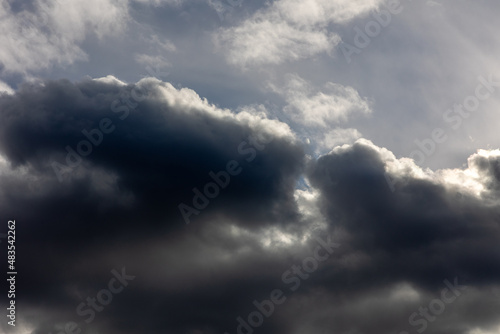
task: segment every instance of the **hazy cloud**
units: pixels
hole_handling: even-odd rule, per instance
[[[221,29],[215,36],[215,40],[218,46],[226,52],[226,57],[229,63],[244,67],[266,64],[275,64],[307,58],[323,52],[330,52],[340,41],[340,37],[328,29],[329,23],[344,23],[358,16],[363,15],[378,6],[381,1],[348,1],[338,0],[334,1],[312,0],[308,1],[286,0],[279,0],[260,10],[237,26]]]

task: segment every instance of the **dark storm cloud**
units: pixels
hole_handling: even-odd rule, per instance
[[[408,174],[388,176],[395,182],[395,191],[392,192],[387,181],[384,167],[386,162],[379,152],[366,143],[358,142],[350,149],[336,151],[320,158],[313,166],[311,172],[312,184],[318,187],[322,194],[321,205],[332,229],[341,228],[351,236],[350,246],[374,257],[381,256],[380,261],[394,261],[396,257],[401,257],[402,263],[384,274],[382,280],[391,275],[393,280],[406,279],[425,285],[444,277],[459,273],[475,283],[490,283],[498,280],[500,273],[493,265],[500,255],[496,249],[496,241],[500,237],[499,222],[500,212],[497,205],[493,206],[483,199],[491,194],[486,190],[480,198],[467,193],[461,193],[454,187],[450,187],[446,183],[424,178],[417,178]],[[472,157],[470,163],[474,165],[481,160],[484,173],[480,179],[491,185],[491,177],[498,182],[493,173],[493,169],[498,163],[498,157],[487,162],[484,157]],[[378,266],[373,264],[373,271]]]
[[[2,119],[0,129],[1,151],[15,170],[28,168],[31,175],[35,175],[36,182],[44,183],[44,217],[64,215],[65,210],[77,211],[83,208],[86,216],[81,220],[86,226],[95,219],[93,210],[86,211],[97,204],[104,210],[97,214],[113,215],[117,207],[114,196],[126,195],[129,214],[139,214],[151,224],[176,225],[183,223],[177,207],[181,201],[192,206],[193,188],[202,188],[213,179],[209,175],[226,169],[229,161],[235,160],[243,172],[232,178],[228,187],[220,190],[220,196],[212,200],[200,216],[207,215],[224,207],[231,207],[227,215],[240,218],[253,225],[262,220],[263,212],[279,212],[279,206],[284,205],[293,212],[292,193],[296,178],[301,169],[303,155],[302,148],[289,137],[273,137],[273,123],[264,121],[255,126],[258,116],[239,117],[203,104],[197,96],[179,92],[166,83],[169,96],[163,96],[158,82],[145,80],[141,91],[115,84],[90,81],[75,84],[65,81],[46,82],[44,86],[26,86],[15,95],[2,97],[0,104]],[[76,207],[50,208],[50,203],[61,203],[49,197],[63,197],[74,196],[81,199]],[[109,188],[107,196],[91,186],[94,177],[100,182],[107,180]],[[36,206],[33,194],[24,193],[25,199],[15,198],[18,204],[25,200]],[[128,225],[122,221],[118,224],[122,227]],[[72,228],[79,224],[73,220]],[[261,141],[270,141],[262,146]],[[277,216],[273,220],[284,220]]]
[[[305,334],[354,331],[368,334],[412,332],[425,327],[426,333],[467,333],[471,328],[496,326],[495,308],[499,306],[498,269],[499,212],[497,203],[499,153],[484,150],[470,157],[468,171],[425,172],[406,160],[396,160],[391,153],[362,139],[352,146],[339,147],[317,160],[310,160],[306,174],[311,184],[306,205],[294,188],[303,170],[304,152],[286,126],[256,113],[234,113],[211,106],[191,91],[150,79],[128,86],[109,78],[72,83],[64,80],[24,87],[15,94],[0,96],[0,150],[2,155],[0,216],[5,220],[16,218],[18,231],[19,303],[34,334],[58,333],[74,321],[84,333],[185,333],[189,334],[238,333],[238,317],[248,322],[248,316],[257,309],[253,303],[269,300],[272,290],[283,290],[286,299],[253,333]],[[201,189],[212,180],[208,172],[224,171],[231,160],[238,161],[242,173],[232,176],[228,186],[185,226],[177,205],[182,202],[192,206],[193,188]],[[111,280],[121,271],[133,277],[121,292],[112,294],[113,301],[91,317],[87,297],[94,298],[104,289],[112,290]],[[318,237],[341,244],[308,274],[291,272],[292,266],[304,267],[318,249]],[[435,320],[425,320],[419,309],[437,303],[448,283],[457,285],[457,296]],[[66,145],[78,153],[81,140],[95,141],[91,152],[80,160],[67,157]],[[61,183],[54,169],[54,162],[67,166],[59,170]],[[323,220],[328,224],[325,232],[318,228]],[[294,240],[282,242],[283,233]],[[89,139],[82,130],[95,135]]]
[[[0,212],[3,220],[14,218],[18,221],[18,254],[19,270],[25,274],[18,279],[24,293],[17,298],[22,304],[54,310],[36,324],[47,330],[57,321],[75,318],[75,308],[86,291],[95,293],[108,283],[111,269],[134,266],[121,256],[110,264],[104,255],[129,243],[146,248],[147,240],[154,235],[194,233],[209,219],[228,220],[251,229],[257,229],[270,224],[284,224],[296,222],[299,216],[293,197],[295,182],[302,168],[303,151],[284,125],[261,116],[243,112],[237,115],[210,106],[189,89],[177,90],[170,85],[151,79],[139,83],[140,89],[109,80],[91,80],[75,83],[63,80],[46,82],[42,85],[26,85],[14,95],[0,96],[0,152],[7,162],[0,177],[2,202]],[[240,170],[199,215],[191,217],[191,225],[187,228],[177,206],[182,202],[193,207],[193,188],[201,189],[214,179],[208,174],[226,170],[228,162],[235,160]],[[85,140],[94,144],[89,154],[82,154],[89,149],[78,144]],[[87,156],[76,158],[67,152],[76,152]],[[93,135],[86,136],[82,130]]]
[[[353,297],[363,293],[365,298],[384,287],[390,287],[404,282],[421,292],[436,297],[444,286],[443,280],[458,277],[458,282],[480,290],[476,293],[486,300],[491,292],[491,287],[497,285],[500,278],[500,271],[496,265],[500,259],[498,248],[500,216],[497,193],[499,156],[478,153],[469,159],[469,171],[478,172],[476,181],[484,187],[480,194],[474,193],[463,179],[460,187],[436,173],[424,177],[419,175],[418,166],[408,163],[397,170],[386,169],[393,162],[394,156],[366,141],[359,141],[351,147],[337,148],[311,164],[309,174],[312,185],[320,190],[320,206],[332,231],[342,231],[352,258],[358,260],[323,275],[321,284],[334,295],[344,294],[348,289]],[[462,320],[459,327],[445,329],[439,325],[428,331],[434,333],[465,332],[471,328],[465,324],[479,323],[478,319],[493,321],[497,318],[477,299],[465,302],[463,308],[457,311]],[[386,322],[387,327],[381,326],[383,320],[367,318],[363,327],[379,326],[378,330],[368,331],[376,333],[393,328],[398,318]],[[469,310],[479,306],[487,315],[470,314]],[[463,176],[460,170],[451,170],[448,175]],[[381,305],[387,313],[392,303]],[[376,314],[375,308],[367,310],[366,314]],[[499,303],[498,298],[491,301],[495,306]],[[352,318],[345,325],[352,323]],[[339,315],[345,313],[341,309]]]

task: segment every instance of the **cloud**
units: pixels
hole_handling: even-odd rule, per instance
[[[9,85],[2,81],[0,81],[0,93],[14,94],[14,91]]]
[[[211,179],[208,172],[225,170],[228,161],[237,160],[245,171],[203,214],[210,215],[231,203],[235,205],[230,215],[241,215],[254,201],[272,211],[282,205],[292,205],[290,213],[293,217],[293,186],[303,160],[301,147],[286,124],[266,118],[263,114],[237,113],[217,108],[198,96],[194,91],[185,88],[178,90],[168,83],[163,83],[155,79],[144,79],[135,86],[124,87],[122,82],[109,77],[73,84],[64,80],[47,82],[42,85],[24,86],[15,96],[4,96],[0,101],[3,121],[0,127],[0,149],[16,171],[29,169],[41,189],[54,189],[44,196],[48,199],[59,189],[68,196],[76,196],[80,192],[89,196],[89,206],[103,196],[112,198],[114,194],[124,198],[117,203],[125,203],[156,217],[151,220],[173,226],[183,219],[177,207],[182,201],[192,206],[193,188],[203,188]],[[266,138],[274,138],[264,149],[258,143],[256,148],[252,148],[251,140],[261,142]],[[136,101],[134,87],[148,95]],[[235,191],[240,192],[247,201],[235,202]],[[252,209],[253,213],[248,212],[249,224],[253,215],[263,216],[263,212]],[[177,201],[170,201],[165,198],[173,194]],[[104,185],[98,190],[93,188],[93,183]],[[111,212],[117,209],[114,204],[109,203]],[[142,175],[152,176],[148,182]],[[269,198],[276,195],[277,203]]]
[[[224,48],[227,53],[226,57],[229,63],[243,67],[252,66],[256,66],[264,64],[279,64],[289,60],[297,60],[310,57],[318,53],[331,51],[340,40],[338,36],[332,34],[328,34],[324,31],[309,29],[301,29],[280,20],[275,21],[264,18],[256,18],[255,21],[247,21],[241,26],[223,31],[218,34],[216,42]]]
[[[273,90],[283,96],[288,104],[284,107],[284,111],[290,114],[294,121],[304,126],[313,127],[325,128],[338,123],[347,121],[354,114],[370,114],[372,111],[368,100],[361,97],[354,88],[331,82],[327,82],[322,90],[318,90],[309,82],[295,74],[287,76],[285,87],[281,88],[271,85]]]
[[[269,299],[271,291],[281,289],[287,298],[258,329],[261,333],[313,333],[326,330],[372,333],[409,331],[418,328],[408,322],[409,316],[418,310],[440,296],[446,280],[468,286],[435,322],[428,321],[426,333],[468,333],[469,328],[485,331],[498,325],[496,310],[500,303],[497,247],[500,234],[498,202],[500,152],[484,149],[471,156],[466,169],[423,170],[408,158],[396,159],[393,153],[365,139],[337,147],[317,159],[308,156],[287,124],[270,118],[265,108],[246,108],[236,112],[214,106],[190,89],[176,87],[151,77],[130,85],[109,76],[75,83],[61,80],[21,86],[13,95],[0,95],[0,219],[6,220],[15,215],[18,225],[17,255],[24,274],[18,277],[24,293],[17,298],[24,307],[23,323],[35,334],[53,332],[73,320],[84,330],[112,333],[236,333],[238,316],[246,319],[255,309],[254,302]],[[191,204],[194,188],[201,188],[212,180],[209,171],[222,171],[229,160],[237,160],[243,169],[189,225],[185,225],[177,207],[180,201]],[[111,277],[112,268],[137,277],[88,325],[75,308],[106,287]],[[51,165],[54,160],[66,165],[66,145],[77,151],[79,141],[97,141],[96,131],[103,119],[110,119],[115,130],[103,134],[101,140],[77,167],[71,167],[60,183]],[[318,248],[318,240],[333,240],[341,246],[304,278],[296,290],[291,289],[292,266],[304,266]],[[333,142],[359,133],[352,129],[335,129],[325,137]],[[239,145],[248,150],[251,137],[266,145],[254,147],[255,159],[246,162],[252,151],[238,152]],[[302,177],[303,187],[296,187]]]
[[[148,5],[152,5],[156,7],[160,7],[164,5],[175,6],[177,7],[182,5],[184,3],[188,1],[186,0],[131,0],[134,2],[140,3]]]
[[[370,0],[366,1],[358,0],[353,1],[341,0],[330,1],[314,0],[301,1],[297,0],[283,0],[276,2],[276,6],[283,15],[291,22],[305,26],[319,24],[325,24],[330,22],[337,23],[345,23],[350,21],[357,17],[361,16],[378,7],[383,2],[378,0]]]
[[[367,13],[371,10],[377,8],[381,1],[376,0],[368,1],[350,1],[338,0],[334,1],[318,0],[299,1],[295,0],[278,0],[267,7],[258,11],[239,25],[235,27],[220,29],[215,36],[215,41],[219,48],[226,52],[227,62],[244,68],[268,64],[276,64],[308,58],[320,53],[329,52],[340,42],[340,37],[328,29],[329,24],[333,23],[342,24]]]
[[[396,159],[392,153],[385,149],[377,147],[367,140],[361,139],[354,144],[338,147],[312,164],[310,174],[311,185],[320,189],[322,207],[332,229],[342,229],[351,236],[350,245],[367,254],[382,252],[412,257],[415,261],[399,273],[392,272],[395,276],[393,280],[409,280],[423,286],[439,280],[439,276],[449,276],[460,272],[474,283],[494,282],[500,272],[488,270],[488,263],[493,257],[486,259],[481,254],[492,251],[493,242],[499,235],[499,225],[491,219],[498,213],[497,199],[494,195],[498,181],[495,170],[498,159],[497,153],[482,151],[470,157],[468,169],[462,170],[423,170],[410,159]],[[457,248],[458,244],[469,245],[468,250]],[[431,261],[426,260],[429,253],[433,256]],[[480,250],[471,249],[480,245]],[[489,156],[491,160],[485,160],[485,156]]]
[[[75,308],[89,292],[107,282],[110,270],[122,263],[133,274],[141,271],[145,281],[154,279],[134,261],[128,262],[124,253],[111,245],[134,234],[133,243],[148,255],[156,247],[170,253],[173,260],[177,255],[164,248],[166,241],[176,234],[185,235],[190,230],[203,239],[208,225],[211,230],[230,228],[219,236],[227,239],[229,231],[243,231],[250,236],[265,228],[267,241],[286,238],[287,233],[275,227],[297,224],[300,215],[294,200],[295,181],[302,169],[304,156],[302,147],[286,124],[265,117],[263,112],[242,111],[237,113],[215,107],[188,88],[176,89],[171,84],[148,78],[130,86],[111,76],[104,78],[73,83],[65,80],[49,81],[39,85],[24,85],[13,95],[0,95],[0,151],[3,158],[0,170],[2,220],[15,215],[18,221],[39,221],[39,224],[18,226],[18,234],[28,227],[31,232],[18,242],[18,257],[28,264],[24,278],[18,278],[26,291],[23,298],[33,312],[43,314],[34,325],[39,332],[75,318]],[[193,216],[188,231],[178,207],[181,201],[193,207],[193,189],[214,181],[209,173],[223,171],[231,160],[237,161],[241,170],[199,216]],[[68,163],[68,147],[81,153],[79,143],[83,141],[97,143],[76,167]],[[98,325],[115,324],[114,312],[123,313],[123,308],[114,306]],[[191,252],[196,265],[197,250],[202,244],[190,250],[184,237],[175,242],[179,248]],[[67,166],[61,171],[64,181],[60,183],[53,167],[54,161]],[[32,298],[46,301],[52,311],[43,311]],[[186,263],[178,262],[181,280],[174,284],[188,284],[181,272]],[[99,127],[103,120],[109,120],[104,129],[114,129],[108,133]],[[60,277],[53,279],[53,273],[61,270],[62,266],[66,268]],[[225,265],[225,248],[220,251],[221,265]],[[157,235],[159,239],[146,248],[152,235]],[[99,261],[91,260],[100,252]],[[195,288],[199,290],[198,281],[194,279]],[[129,305],[125,296],[122,305]],[[36,283],[28,278],[37,276]],[[243,249],[248,245],[234,246]]]
[[[352,295],[361,296],[359,301],[352,300],[341,306],[327,306],[324,316],[311,314],[313,324],[324,323],[324,326],[342,331],[352,328],[355,316],[360,331],[373,333],[397,331],[419,328],[408,322],[408,316],[437,296],[445,278],[459,277],[463,284],[473,288],[445,318],[428,326],[427,333],[468,333],[467,327],[474,324],[488,327],[498,322],[491,312],[484,316],[469,311],[479,306],[484,311],[490,303],[499,305],[498,297],[490,298],[492,287],[497,286],[500,271],[493,269],[498,257],[495,250],[500,233],[497,189],[499,178],[496,171],[499,158],[498,151],[480,151],[469,158],[468,168],[461,170],[423,170],[408,158],[396,159],[391,152],[361,138],[355,144],[338,147],[312,163],[309,174],[311,186],[320,190],[319,204],[331,230],[341,234],[346,241],[350,260],[340,268],[321,278],[333,296],[352,288]],[[389,299],[386,294],[380,306],[367,304],[371,294],[385,286],[391,289],[404,282],[420,296],[415,300],[402,300],[397,302],[403,310],[387,318],[375,310],[388,307]],[[448,327],[453,317],[453,327]]]
[[[0,7],[0,15],[5,18],[0,22],[0,27],[4,33],[0,39],[0,43],[5,46],[0,52],[0,62],[5,72],[26,74],[30,72],[46,69],[53,65],[67,65],[77,61],[84,61],[88,59],[87,54],[81,49],[80,44],[88,37],[93,35],[101,39],[121,33],[125,28],[128,17],[127,2],[111,0],[72,1],[71,3],[63,1],[47,1],[35,0],[29,9],[25,8],[15,14],[8,2],[4,1]]]
[[[320,139],[318,143],[317,142],[318,147],[316,151],[317,154],[322,153],[326,153],[338,146],[341,146],[345,144],[352,144],[358,139],[362,137],[362,134],[358,130],[351,128],[335,128],[323,134],[323,138]]]
[[[252,333],[315,334],[323,333],[376,334],[489,334],[499,331],[500,288],[498,267],[500,160],[494,129],[498,101],[493,95],[456,135],[432,157],[442,165],[462,168],[427,169],[400,155],[412,152],[415,138],[422,142],[428,126],[439,126],[444,111],[475,89],[478,75],[496,75],[494,2],[415,1],[403,4],[405,8],[352,64],[328,56],[341,38],[352,36],[369,21],[387,19],[375,14],[380,1],[245,1],[222,23],[208,1],[140,0],[65,3],[51,0],[7,0],[0,5],[3,32],[0,62],[0,221],[17,219],[16,255],[19,274],[16,284],[17,322],[15,329],[1,321],[0,331],[7,333],[58,334],[68,332],[72,320],[84,334],[235,334],[252,332],[238,329],[239,322],[269,311],[270,295],[279,288],[286,298]],[[136,278],[107,304],[104,295],[114,271],[124,269]],[[104,306],[89,324],[76,307],[93,301]],[[216,9],[227,9],[242,1],[221,1]],[[331,254],[318,242],[339,244]],[[0,230],[0,247],[6,246],[6,229]],[[190,208],[187,225],[179,204]],[[213,34],[222,54],[213,53]]]

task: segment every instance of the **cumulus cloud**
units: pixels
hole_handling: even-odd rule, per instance
[[[0,129],[1,149],[14,167],[32,169],[37,181],[46,189],[63,189],[67,192],[78,191],[76,185],[82,182],[104,182],[110,192],[123,189],[136,205],[149,207],[149,214],[157,210],[158,223],[166,219],[166,225],[179,223],[178,203],[165,201],[164,196],[175,193],[179,202],[191,203],[194,187],[203,187],[210,179],[208,172],[224,170],[228,162],[234,160],[248,165],[246,173],[217,201],[209,207],[224,207],[226,201],[232,202],[233,191],[243,191],[250,182],[256,186],[254,195],[261,191],[259,196],[249,196],[270,209],[276,205],[287,205],[292,196],[294,177],[300,170],[302,156],[300,146],[286,124],[247,112],[233,113],[228,110],[219,109],[202,99],[193,91],[185,88],[177,90],[170,84],[153,79],[144,79],[135,86],[127,86],[111,77],[74,84],[64,81],[48,82],[42,85],[24,86],[15,96],[5,96],[0,102],[4,121]],[[156,175],[165,182],[151,179],[151,184],[139,176],[149,169],[148,175]],[[288,176],[268,169],[276,160]],[[253,199],[250,199],[230,214],[246,211]],[[258,143],[270,141],[265,150],[259,143],[252,149],[252,140]],[[278,196],[278,202],[272,204],[269,196]],[[93,143],[98,142],[96,146],[81,144],[82,140]],[[131,88],[136,88],[146,95],[137,100],[140,94]],[[251,175],[260,181],[251,181]],[[133,152],[142,156],[140,160]],[[88,188],[84,192],[96,190]],[[271,186],[276,190],[265,189]],[[153,211],[151,205],[158,207]]]
[[[309,174],[312,186],[318,188],[321,194],[319,203],[332,231],[341,231],[348,243],[349,252],[353,257],[347,268],[323,277],[330,290],[340,292],[340,287],[346,290],[346,285],[337,280],[341,277],[350,278],[349,286],[358,291],[365,289],[373,291],[360,295],[363,301],[359,301],[371,316],[360,316],[358,311],[346,317],[347,309],[359,310],[356,301],[349,302],[350,306],[333,307],[334,316],[332,321],[323,318],[327,324],[340,331],[350,329],[356,316],[362,332],[378,333],[421,328],[408,322],[409,316],[421,306],[428,305],[431,300],[438,297],[445,278],[458,277],[462,284],[474,288],[459,303],[441,322],[429,324],[428,333],[468,333],[468,326],[482,322],[494,324],[498,322],[486,305],[499,305],[499,300],[490,296],[499,279],[500,272],[494,269],[494,262],[498,260],[495,249],[500,233],[498,218],[498,197],[495,193],[498,180],[495,170],[499,155],[494,151],[480,151],[469,158],[468,168],[461,170],[423,170],[410,159],[396,159],[391,152],[366,140],[358,140],[355,144],[338,147],[331,152],[312,162]],[[386,285],[392,290],[404,282],[419,296],[416,300],[400,300],[401,310],[388,317],[375,311],[377,303],[367,303],[370,294]],[[385,295],[379,307],[386,310],[391,304],[389,296]],[[476,307],[487,313],[484,317],[469,311]],[[322,316],[312,315],[314,324],[321,322]],[[450,326],[452,317],[454,325]]]
[[[331,23],[343,24],[378,7],[382,0],[358,1],[336,0],[335,1],[319,0],[300,1],[296,0],[280,0],[274,2],[266,8],[260,10],[237,26],[219,30],[215,36],[216,44],[226,52],[226,57],[229,63],[240,66],[244,68],[266,64],[275,64],[307,58],[323,52],[330,52],[340,41],[340,37],[328,29]]]
[[[351,128],[336,128],[324,133],[322,138],[317,141],[317,146],[316,153],[319,154],[319,153],[323,154],[328,152],[334,148],[346,144],[352,144],[358,139],[362,137],[362,134],[358,130]]]
[[[333,230],[339,228],[352,236],[351,245],[367,253],[380,252],[397,253],[414,257],[416,262],[408,265],[409,272],[402,270],[397,276],[401,279],[410,279],[422,286],[430,284],[431,278],[446,274],[461,273],[476,284],[494,280],[498,274],[487,269],[489,260],[481,256],[498,236],[499,230],[498,222],[492,220],[497,210],[496,202],[490,200],[495,189],[494,184],[499,183],[494,171],[497,159],[484,160],[485,150],[470,157],[468,169],[462,170],[423,170],[408,158],[396,159],[390,151],[376,146],[361,138],[355,144],[338,147],[312,163],[310,172],[311,184],[321,190],[323,210]],[[475,246],[484,241],[480,250],[466,251],[457,249],[457,242]],[[432,261],[424,261],[431,250],[433,255]],[[404,277],[414,272],[418,277]],[[466,257],[457,256],[463,252],[469,253]],[[446,254],[458,255],[450,259]],[[474,264],[473,259],[482,260]],[[479,161],[483,166],[478,169]]]
[[[317,89],[309,82],[295,74],[287,75],[286,82],[284,88],[277,87],[271,84],[271,88],[285,98],[287,104],[284,108],[284,111],[290,114],[294,121],[305,126],[324,128],[347,120],[354,114],[362,114],[366,115],[372,113],[369,100],[362,98],[356,90],[352,87],[331,82],[327,82],[321,90]]]
[[[24,293],[17,298],[23,306],[23,326],[35,334],[53,332],[74,320],[82,330],[113,333],[237,333],[238,318],[246,319],[255,309],[254,302],[269,299],[271,291],[281,289],[286,299],[258,329],[263,333],[313,333],[324,331],[373,333],[411,331],[424,326],[418,308],[430,305],[452,283],[460,293],[435,322],[427,321],[427,334],[485,332],[498,325],[495,309],[500,305],[497,241],[500,236],[498,201],[500,153],[496,150],[482,150],[471,156],[466,169],[423,170],[408,158],[397,159],[392,152],[363,139],[333,149],[316,159],[307,155],[289,126],[270,117],[264,108],[244,108],[237,112],[216,107],[190,89],[176,87],[151,77],[130,85],[111,76],[75,83],[64,80],[25,85],[12,95],[0,95],[0,219],[7,220],[14,215],[19,223],[18,259],[23,273],[18,279]],[[234,159],[242,169],[187,226],[177,208],[181,201],[193,206],[193,190],[215,180],[208,173],[221,171]],[[112,277],[111,269],[123,269],[135,279],[88,325],[76,307],[100,292]],[[360,135],[354,129],[334,129],[324,137],[331,144]],[[75,167],[67,151],[84,152],[81,141],[97,142]],[[67,165],[60,183],[52,162]],[[292,268],[315,265],[308,273]],[[326,257],[314,265],[314,252]],[[408,321],[415,311],[419,326]]]
[[[0,171],[2,220],[15,215],[18,221],[41,221],[38,225],[18,227],[19,234],[25,227],[32,231],[19,244],[18,255],[27,265],[24,278],[19,278],[26,292],[26,303],[33,305],[32,312],[43,314],[43,322],[35,324],[40,331],[75,316],[78,296],[88,293],[85,287],[98,286],[114,266],[127,258],[109,244],[135,234],[134,247],[147,244],[150,234],[164,235],[154,244],[159,247],[177,233],[185,234],[187,229],[178,205],[183,202],[192,207],[195,187],[203,192],[206,184],[214,181],[211,171],[218,175],[227,168],[228,162],[235,161],[240,170],[210,203],[206,209],[191,218],[192,231],[201,230],[207,233],[205,224],[209,224],[217,230],[242,231],[251,236],[263,228],[268,240],[283,239],[288,233],[276,230],[277,226],[294,225],[301,216],[294,200],[295,180],[302,169],[304,157],[302,147],[286,124],[267,118],[261,113],[243,111],[236,113],[215,107],[188,88],[179,89],[156,79],[144,79],[134,85],[127,85],[112,76],[75,83],[63,80],[23,86],[15,95],[0,95],[1,126],[0,133],[0,150],[4,160]],[[44,299],[53,311],[41,311],[31,298]],[[65,248],[66,240],[71,240],[72,247],[58,256],[48,255]],[[80,273],[83,266],[92,271],[102,271],[99,277]],[[64,267],[66,273],[53,281],[50,275]],[[103,257],[92,264],[91,259],[97,248]],[[93,143],[90,154],[88,146],[81,146],[82,140]],[[129,268],[143,271],[131,261]],[[180,249],[190,246],[178,240]],[[54,293],[53,288],[59,283],[62,289]],[[77,153],[81,155],[81,163],[75,163]],[[73,275],[78,275],[77,281],[66,280]],[[142,249],[151,257],[149,246]],[[105,326],[108,320],[103,319],[99,326]],[[62,168],[54,170],[54,162]],[[276,226],[268,231],[267,225]],[[36,282],[28,278],[37,276]],[[92,247],[87,241],[93,238]],[[225,176],[218,176],[219,183]]]

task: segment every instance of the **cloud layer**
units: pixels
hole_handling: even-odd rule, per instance
[[[331,152],[316,159],[309,157],[291,129],[262,111],[235,112],[214,106],[193,91],[149,78],[128,86],[112,76],[74,83],[63,80],[25,86],[13,95],[0,95],[1,215],[4,221],[15,215],[20,236],[18,246],[20,302],[24,310],[20,321],[36,334],[53,332],[73,321],[85,332],[130,333],[237,333],[240,319],[248,320],[257,303],[270,299],[272,290],[280,290],[285,298],[255,332],[314,333],[325,331],[371,333],[413,331],[424,328],[427,333],[470,333],[499,326],[495,310],[499,303],[498,238],[499,152],[482,150],[470,157],[467,169],[425,171],[406,158],[398,159],[389,151],[361,138],[351,145],[331,147]],[[210,172],[226,171],[228,161],[237,161],[241,171],[186,225],[177,206],[182,202],[193,207],[194,188],[201,189],[214,180]],[[98,295],[113,277],[112,269],[122,271],[136,277],[111,302],[90,321],[86,298]],[[448,301],[455,291],[461,293],[438,314],[432,322],[419,313],[420,307],[428,307],[448,286]],[[66,160],[69,146],[77,153],[86,152],[80,142],[90,141],[93,150],[74,166]],[[52,162],[66,165],[60,182]],[[295,187],[302,177],[306,185],[302,189]],[[457,285],[454,291],[446,284]]]

